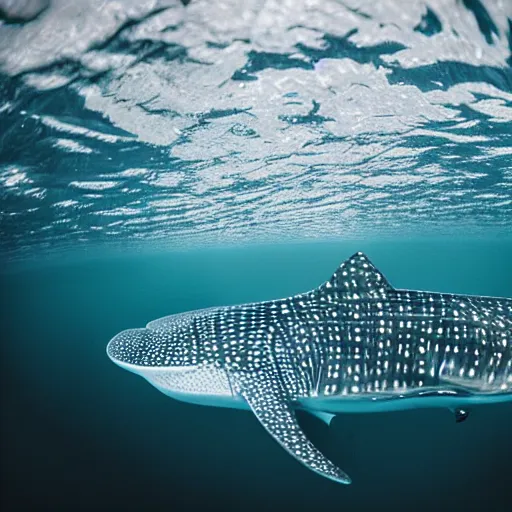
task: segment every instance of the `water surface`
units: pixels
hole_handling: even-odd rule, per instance
[[[149,245],[170,248],[239,245],[248,240],[271,243],[275,240],[390,238],[426,234],[511,236],[512,58],[512,2],[504,0],[419,1],[255,0],[177,1],[52,0],[49,7],[30,23],[0,23],[0,251],[12,260],[92,245],[134,247]]]

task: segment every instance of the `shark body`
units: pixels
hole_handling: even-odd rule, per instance
[[[394,289],[363,253],[356,253],[341,265],[330,279],[315,290],[280,300],[224,307],[217,307],[169,316],[150,322],[145,328],[124,330],[108,342],[107,353],[116,364],[143,377],[165,394],[176,399],[204,405],[250,409],[270,434],[293,456],[310,469],[337,482],[348,484],[351,479],[327,458],[309,441],[296,420],[295,409],[304,409],[329,423],[333,415],[343,412],[372,412],[424,407],[448,407],[456,412],[457,422],[467,417],[466,407],[473,404],[512,401],[512,299],[445,294]]]

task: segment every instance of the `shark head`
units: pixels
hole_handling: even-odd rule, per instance
[[[160,391],[172,397],[198,403],[206,403],[214,397],[232,397],[232,392],[228,377],[225,371],[217,365],[214,357],[204,346],[208,346],[204,338],[208,335],[209,315],[203,311],[173,315],[150,322],[145,328],[124,330],[111,339],[107,346],[107,354],[114,363],[123,368],[143,377]]]
[[[113,362],[126,369],[137,373],[145,369],[156,368],[162,368],[179,371],[198,365],[197,341],[193,335],[185,330],[168,331],[145,328],[125,330],[116,335],[107,345],[107,354]]]

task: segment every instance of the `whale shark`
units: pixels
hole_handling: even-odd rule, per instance
[[[313,445],[297,421],[296,410],[305,410],[329,424],[334,415],[345,412],[375,412],[427,407],[444,407],[452,410],[457,422],[466,419],[470,408],[478,404],[512,401],[512,299],[395,289],[364,253],[358,252],[342,263],[329,280],[313,290],[283,299],[204,309],[171,315],[149,322],[146,327],[121,331],[108,343],[107,354],[114,363],[141,376],[160,391],[172,398],[196,404],[251,410],[269,434],[290,454],[309,469],[336,482],[350,484],[351,478]]]

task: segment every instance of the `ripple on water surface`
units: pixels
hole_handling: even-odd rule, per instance
[[[80,245],[138,243],[145,240],[173,247],[291,239],[379,237],[418,233],[509,234],[512,217],[512,2],[470,0],[422,2],[326,1],[125,1],[90,0],[71,4],[65,0],[53,0],[31,20],[0,20],[0,251],[10,259]]]

